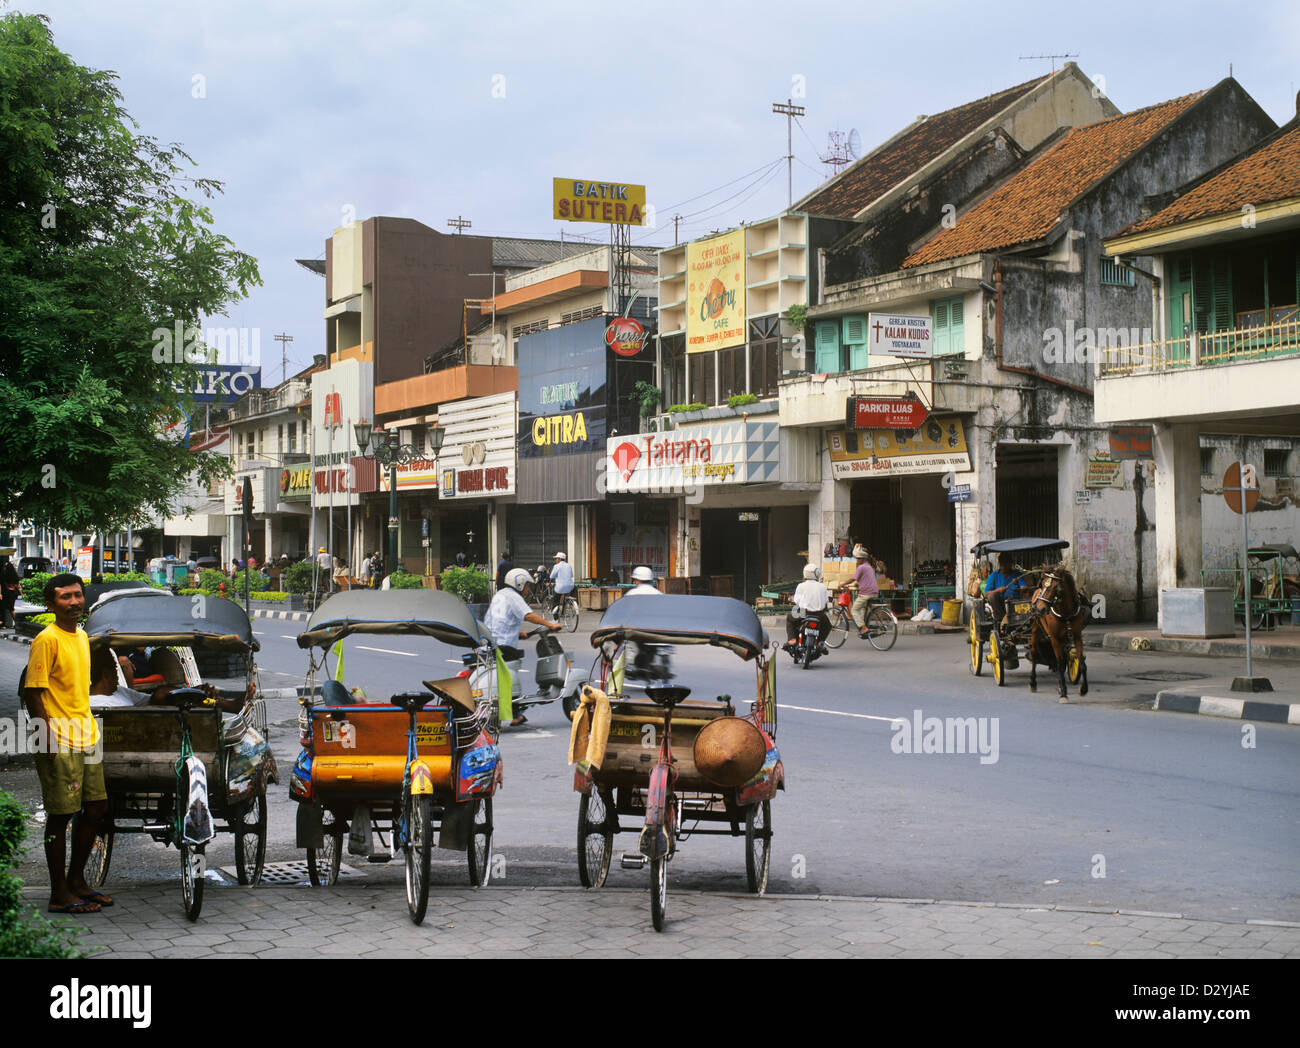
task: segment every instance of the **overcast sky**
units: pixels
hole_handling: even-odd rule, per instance
[[[1300,5],[1293,0],[1090,4],[1034,2],[839,4],[673,2],[657,4],[410,0],[2,0],[0,7],[49,15],[56,44],[82,65],[117,71],[127,108],[148,135],[183,144],[205,175],[226,183],[214,208],[218,229],[258,259],[265,285],[230,310],[229,324],[260,329],[268,386],[280,378],[278,331],[291,333],[290,372],[323,349],[323,280],[293,263],[295,258],[323,257],[324,241],[348,216],[409,216],[447,233],[447,219],[464,215],[478,234],[607,238],[607,227],[551,220],[552,176],[642,182],[658,228],[635,234],[636,243],[672,244],[672,214],[683,213],[682,239],[775,214],[786,200],[786,125],[770,106],[791,96],[808,110],[793,131],[795,199],[824,179],[828,132],[857,129],[866,152],[923,113],[937,112],[1049,72],[1052,60],[1020,57],[1069,53],[1123,112],[1211,86],[1230,72],[1278,124],[1294,116],[1300,53]]]

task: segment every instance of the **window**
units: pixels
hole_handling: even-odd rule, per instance
[[[746,394],[746,347],[741,346],[719,351],[720,386],[718,400],[723,403],[731,395]]]
[[[689,355],[689,375],[690,379],[688,395],[691,402],[701,402],[707,405],[716,404],[716,352],[700,352]]]
[[[1215,448],[1200,448],[1200,471],[1202,476],[1214,476]]]
[[[1135,272],[1120,264],[1118,260],[1103,257],[1101,261],[1100,276],[1100,285],[1135,287]]]
[[[1289,451],[1285,449],[1265,449],[1264,454],[1264,475],[1268,477],[1289,477]]]
[[[862,314],[842,317],[842,340],[848,360],[847,365],[849,370],[859,370],[868,367],[868,340],[867,317]]]
[[[812,372],[820,374],[842,371],[840,356],[840,325],[838,320],[817,321],[814,328],[814,347]]]
[[[605,313],[603,306],[593,306],[585,309],[560,315],[560,325],[566,325],[579,322],[601,316]],[[545,330],[544,326],[537,330]]]
[[[686,358],[684,340],[684,336],[670,336],[662,340],[662,368],[663,396],[661,410],[673,405],[685,402],[685,380]]]
[[[932,305],[933,335],[934,356],[954,354],[963,355],[965,350],[964,327],[964,299],[960,296],[936,301]]]
[[[751,321],[749,325],[749,344],[750,393],[761,398],[777,395],[780,376],[781,353],[780,320],[778,316],[770,316]]]

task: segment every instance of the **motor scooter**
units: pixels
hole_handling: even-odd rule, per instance
[[[823,643],[825,639],[817,619],[812,616],[806,615],[800,618],[798,632],[795,639],[787,649],[796,664],[807,670],[816,659],[827,653]]]
[[[513,678],[512,707],[518,714],[529,708],[560,700],[566,716],[571,716],[579,704],[578,695],[582,685],[588,681],[587,670],[575,669],[573,656],[565,651],[558,637],[545,626],[539,626],[528,632],[524,638],[536,638],[535,690],[525,692],[521,679],[523,660],[506,660]],[[495,660],[488,660],[485,665],[479,665],[469,671],[471,687],[475,693],[489,690],[492,684],[487,675],[496,673]],[[461,658],[469,668],[474,657],[468,654]]]

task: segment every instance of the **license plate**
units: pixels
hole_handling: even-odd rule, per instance
[[[448,725],[439,723],[421,723],[416,725],[416,739],[417,745],[440,745],[446,743],[448,736]]]
[[[1028,613],[1031,609],[1031,602],[1018,602],[1013,605],[1013,610],[1017,613]]]

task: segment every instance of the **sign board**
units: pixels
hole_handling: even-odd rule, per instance
[[[513,495],[515,491],[515,445],[516,393],[511,391],[486,397],[470,398],[440,405],[437,422],[444,430],[444,440],[437,459],[424,459],[412,464],[412,469],[397,468],[398,490],[437,489],[442,499]]]
[[[746,272],[745,231],[741,230],[688,244],[686,250],[687,274],[687,305],[686,328],[688,353],[709,351],[746,344]]]
[[[1244,485],[1242,480],[1240,463],[1234,462],[1227,469],[1223,478],[1223,494],[1230,509],[1239,515],[1242,511],[1242,489],[1245,488],[1246,512],[1253,512],[1259,499],[1258,480],[1255,467],[1247,463],[1244,468]]]
[[[1153,430],[1151,426],[1121,426],[1111,428],[1108,435],[1111,459],[1122,460],[1154,459],[1153,444]]]
[[[848,397],[846,427],[852,429],[868,429],[887,428],[907,430],[916,430],[929,418],[929,409],[917,398],[863,397]]]
[[[868,355],[873,357],[879,354],[908,358],[927,359],[933,356],[932,321],[929,316],[899,315],[872,312],[868,316]]]
[[[972,497],[971,488],[969,484],[958,485],[954,484],[947,489],[949,503],[966,502],[971,501]]]
[[[643,225],[646,206],[646,190],[644,185],[640,185],[561,178],[553,178],[553,218],[558,220],[579,221],[624,225]]]
[[[606,492],[674,493],[703,486],[733,486],[737,484],[772,482],[780,477],[780,423],[773,421],[742,420],[683,427],[665,434],[640,434],[607,438],[604,479]]]
[[[1094,492],[1089,490],[1084,489],[1074,491],[1074,504],[1079,505],[1083,505],[1090,504],[1094,499]]]
[[[91,580],[93,569],[94,547],[79,547],[77,554],[75,572],[79,577],[86,581]]]
[[[246,393],[261,387],[261,367],[201,363],[197,366],[198,374],[192,391],[194,401],[200,405],[234,400]]]
[[[1085,482],[1085,489],[1093,490],[1110,487],[1117,488],[1123,488],[1122,462],[1108,458],[1094,457],[1089,459]]]
[[[606,344],[617,355],[630,358],[639,355],[645,346],[649,333],[639,321],[631,317],[616,317],[610,321],[606,328],[605,337]]]
[[[303,502],[309,500],[312,483],[312,471],[309,465],[305,464],[282,469],[280,473],[280,502]]]
[[[317,506],[329,505],[332,492],[335,506],[360,505],[360,492],[374,489],[371,470],[358,468],[363,461],[356,446],[353,426],[358,419],[374,419],[374,362],[351,359],[336,362],[326,370],[311,375],[314,487]]]
[[[860,477],[881,477],[969,471],[971,467],[962,421],[955,416],[929,418],[916,433],[910,434],[891,429],[828,431],[827,436],[832,473],[835,479],[850,479]]]

